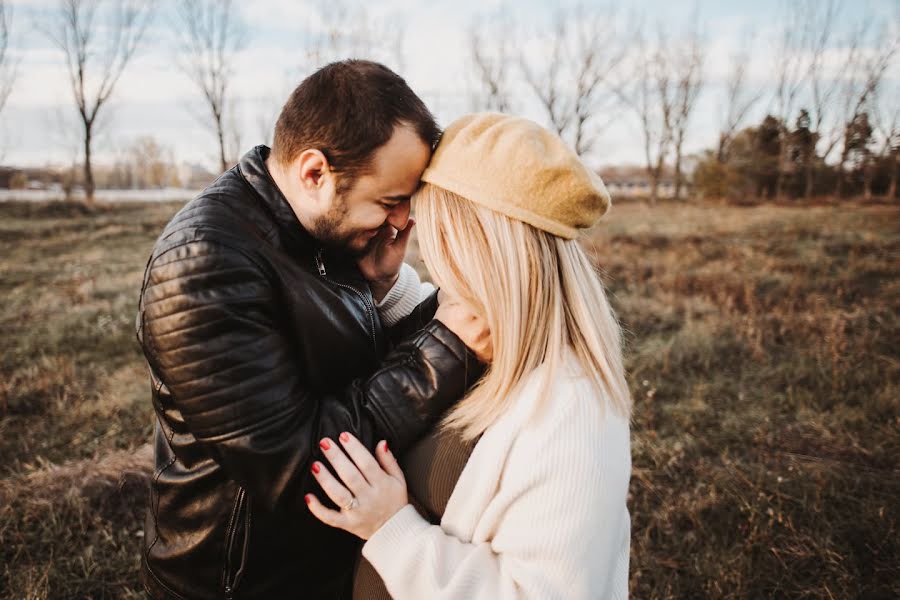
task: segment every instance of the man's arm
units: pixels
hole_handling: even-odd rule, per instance
[[[372,450],[379,439],[386,439],[399,454],[460,397],[480,373],[481,367],[458,337],[438,321],[430,322],[424,329],[395,348],[371,377],[354,381],[331,394],[314,394],[300,377],[297,356],[279,326],[272,289],[263,270],[242,252],[212,242],[193,242],[165,252],[151,263],[142,296],[141,331],[142,346],[152,369],[169,390],[192,435],[209,449],[228,474],[268,508],[287,503],[299,505],[303,494],[316,484],[307,472],[322,437],[336,437],[342,431],[350,431]]]

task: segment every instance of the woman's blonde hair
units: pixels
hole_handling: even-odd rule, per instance
[[[483,378],[442,421],[442,427],[457,429],[466,440],[474,439],[506,412],[515,395],[511,393],[523,378],[543,364],[542,396],[546,395],[569,347],[573,350],[585,374],[592,380],[605,407],[630,418],[631,400],[622,362],[621,331],[598,274],[577,240],[566,240],[483,207],[440,187],[425,182],[415,195],[420,253],[437,286],[462,300],[487,321],[493,346],[493,358]]]

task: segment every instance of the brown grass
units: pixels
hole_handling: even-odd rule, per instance
[[[637,597],[898,597],[897,499],[900,495],[898,416],[898,263],[900,211],[891,206],[757,207],[748,209],[668,204],[651,209],[635,204],[611,215],[610,225],[595,237],[593,251],[603,269],[620,318],[628,332],[628,368],[636,405],[634,431],[632,593]]]
[[[631,508],[633,519],[631,593],[638,598],[749,597],[842,598],[900,598],[900,555],[897,544],[900,437],[898,378],[900,208],[888,205],[749,206],[617,204],[587,246],[597,260],[626,333],[626,359],[635,406]],[[131,326],[140,278],[150,246],[176,205],[117,205],[88,211],[63,205],[1,204],[0,209],[0,331],[5,342],[0,350],[0,491],[0,595],[18,598],[105,598],[138,596],[137,567],[152,417],[144,369]]]

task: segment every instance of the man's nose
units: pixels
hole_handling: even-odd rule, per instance
[[[406,200],[392,207],[388,215],[387,221],[390,225],[398,230],[404,230],[409,219],[410,211],[410,201]]]

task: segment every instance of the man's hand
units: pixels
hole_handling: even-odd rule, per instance
[[[369,283],[375,301],[380,302],[387,294],[396,282],[405,256],[408,243],[415,221],[410,218],[405,229],[398,231],[392,227],[388,226],[373,239],[372,248],[357,261],[358,267]]]
[[[487,364],[491,362],[493,354],[492,343],[489,329],[484,319],[476,314],[459,299],[451,296],[441,290],[438,295],[439,305],[434,318],[440,321],[467,345],[481,362]]]

